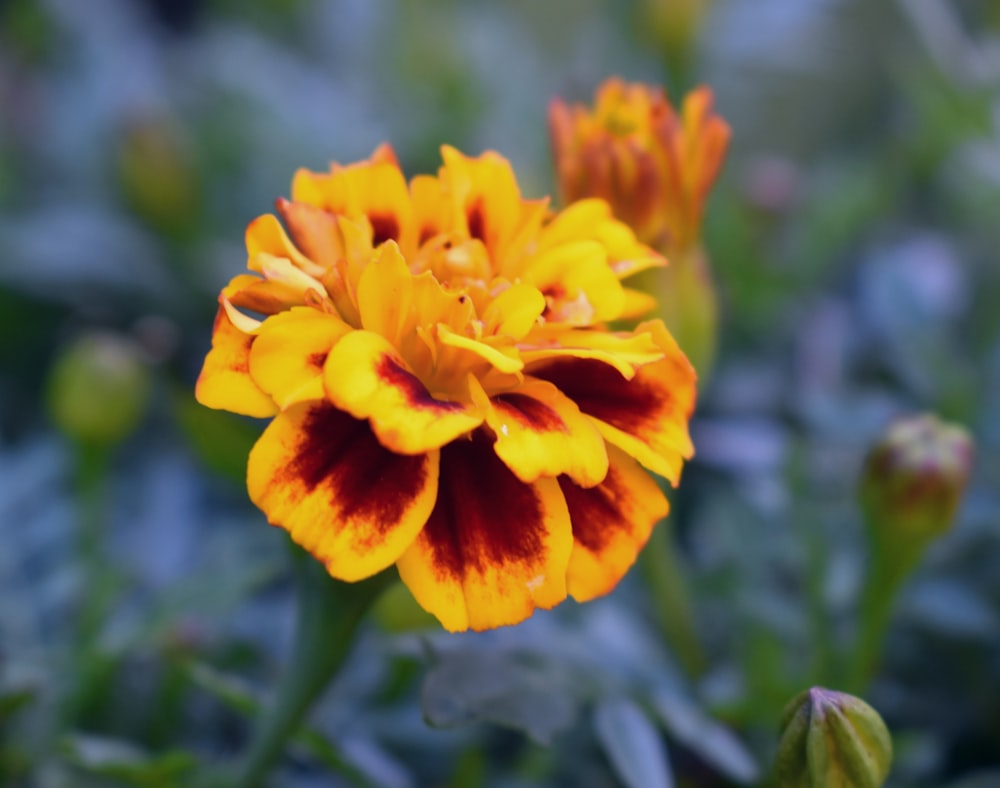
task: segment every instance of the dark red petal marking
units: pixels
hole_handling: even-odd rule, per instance
[[[436,226],[428,224],[421,227],[418,239],[418,245],[421,246],[428,241],[435,237],[440,232]]]
[[[433,560],[440,575],[460,580],[470,569],[482,573],[488,568],[510,563],[526,563],[543,554],[545,532],[543,508],[532,487],[519,481],[496,455],[490,439],[483,430],[476,430],[469,440],[457,440],[441,449],[440,481],[437,502],[423,532],[433,549]]]
[[[309,491],[325,484],[345,520],[356,515],[380,527],[373,539],[389,531],[399,522],[414,498],[424,486],[427,469],[424,455],[400,455],[389,451],[380,444],[365,420],[358,420],[331,406],[312,407],[302,422],[302,439],[297,448],[297,455],[283,471],[289,485],[304,485]],[[330,522],[330,528],[337,528],[339,524]]]
[[[495,408],[510,415],[529,428],[541,432],[569,432],[568,428],[557,412],[542,402],[534,398],[523,394],[509,393],[496,396],[492,399]]]
[[[486,222],[482,198],[477,198],[466,208],[467,226],[470,237],[486,243]]]
[[[532,372],[534,376],[553,383],[567,396],[577,404],[581,411],[608,424],[630,435],[640,435],[656,423],[658,413],[662,413],[667,404],[664,400],[662,390],[655,389],[637,377],[627,381],[614,367],[594,359],[566,359],[556,361]]]
[[[420,379],[402,367],[388,356],[383,356],[376,366],[376,374],[389,385],[404,391],[409,404],[416,408],[441,412],[459,411],[463,409],[463,404],[435,399],[428,391]]]
[[[392,214],[373,213],[368,215],[368,218],[373,230],[372,244],[375,247],[388,240],[399,240],[400,232],[400,227],[396,216]]]
[[[600,553],[617,531],[631,531],[631,524],[624,512],[627,508],[628,489],[612,466],[602,483],[592,488],[582,488],[567,477],[561,475],[558,480],[569,510],[574,539],[585,548],[594,553]]]
[[[322,371],[329,353],[328,351],[324,351],[320,352],[316,352],[308,355],[306,361],[307,366],[317,369],[318,371]]]

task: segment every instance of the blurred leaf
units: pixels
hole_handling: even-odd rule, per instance
[[[904,610],[913,621],[942,635],[957,637],[975,638],[990,642],[996,637],[1000,622],[993,607],[962,580],[942,579],[920,582],[910,589],[904,597]]]
[[[135,788],[171,788],[183,783],[182,778],[190,776],[198,765],[198,761],[192,754],[180,751],[173,751],[160,755],[151,755],[127,741],[90,735],[74,734],[63,739],[63,749],[70,762],[87,773],[107,777]]]
[[[293,736],[292,741],[303,748],[314,758],[332,771],[349,777],[358,784],[403,785],[407,783],[383,779],[388,774],[395,780],[400,774],[400,767],[374,744],[359,737],[350,740],[345,753],[331,742],[322,732],[311,726],[301,725]],[[257,716],[262,706],[261,702],[246,682],[239,678],[223,672],[203,663],[191,661],[188,665],[188,674],[193,682],[228,707],[246,717],[253,718]]]
[[[31,704],[37,697],[39,692],[38,688],[33,686],[19,687],[0,687],[0,727],[22,709]]]
[[[1000,769],[995,770],[981,771],[958,780],[947,784],[944,788],[995,788],[1000,785]]]
[[[652,722],[636,704],[624,698],[617,698],[601,703],[596,709],[594,715],[594,725],[597,736],[617,775],[628,788],[670,788],[674,785],[672,773],[668,763],[664,746],[658,731]]]
[[[575,719],[579,703],[572,695],[572,689],[554,667],[532,663],[516,654],[491,652],[483,650],[459,650],[444,655],[428,671],[422,690],[423,713],[427,721],[434,726],[450,727],[482,721],[489,722],[522,731],[534,741],[547,746],[558,733],[567,729]]]
[[[193,393],[177,386],[172,393],[172,402],[174,413],[185,435],[198,456],[211,470],[236,482],[241,485],[245,483],[247,459],[250,451],[260,434],[260,428],[243,418],[203,406],[194,399]]]
[[[188,665],[188,674],[193,683],[201,688],[223,703],[227,707],[246,716],[254,716],[260,708],[260,703],[246,683],[238,678],[220,671],[204,663],[192,661]]]
[[[652,699],[652,705],[668,731],[677,741],[694,752],[727,777],[739,783],[750,783],[759,778],[759,769],[753,756],[731,730],[710,718],[692,702],[678,692],[659,692]]]

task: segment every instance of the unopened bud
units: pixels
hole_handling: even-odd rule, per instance
[[[892,744],[890,734],[878,713],[860,698],[844,693],[815,687],[799,694],[785,708],[781,720],[782,732],[775,764],[775,781],[778,788],[881,788],[888,775],[892,759]]]
[[[875,550],[882,555],[899,551],[919,553],[934,538],[950,528],[970,474],[973,457],[973,442],[965,428],[943,422],[931,414],[903,418],[892,424],[870,452],[865,464],[860,487],[861,503]]]
[[[145,409],[149,395],[150,383],[148,371],[140,356],[140,351],[132,342],[111,333],[95,333],[78,340],[57,359],[50,374],[48,385],[48,401],[50,413],[56,424],[69,436],[83,443],[110,446],[122,440],[135,428]]]

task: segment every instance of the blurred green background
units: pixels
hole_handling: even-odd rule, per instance
[[[242,472],[259,424],[197,406],[191,391],[209,342],[218,289],[244,267],[243,228],[288,190],[293,170],[364,158],[382,141],[392,142],[407,174],[436,170],[442,142],[473,154],[492,147],[510,158],[528,197],[554,189],[545,110],[551,96],[584,101],[607,75],[666,85],[673,99],[706,82],[734,133],[729,159],[708,207],[704,236],[722,301],[721,350],[692,427],[698,454],[687,470],[668,523],[703,659],[692,668],[657,620],[657,584],[636,571],[606,600],[540,614],[516,629],[458,637],[436,632],[400,594],[385,599],[351,663],[293,744],[274,785],[720,786],[764,784],[784,703],[811,684],[835,682],[857,626],[866,552],[855,488],[864,453],[894,415],[927,410],[968,427],[978,444],[974,475],[954,529],[933,545],[898,599],[877,674],[864,694],[892,729],[897,757],[890,786],[1000,786],[1000,4],[993,0],[515,0],[508,2],[441,0],[0,0],[0,786],[204,785],[245,746],[252,719],[284,665],[294,612],[287,542],[247,501]]]

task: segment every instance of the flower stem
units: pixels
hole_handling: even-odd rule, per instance
[[[888,560],[877,549],[872,557],[861,599],[859,630],[849,665],[848,681],[847,685],[854,694],[863,694],[874,675],[878,665],[897,592],[916,561],[897,562]]]
[[[349,584],[331,578],[321,564],[298,548],[294,548],[296,553],[298,588],[298,610],[291,656],[272,706],[261,719],[234,785],[240,788],[253,788],[261,785],[282,753],[286,742],[336,674],[351,651],[355,633],[367,610],[394,577],[387,571],[362,582]]]
[[[680,561],[677,556],[671,530],[664,524],[654,528],[648,543],[641,554],[641,566],[651,593],[651,598],[657,622],[666,640],[690,677],[698,677],[705,668],[705,659],[695,629],[693,612]]]

